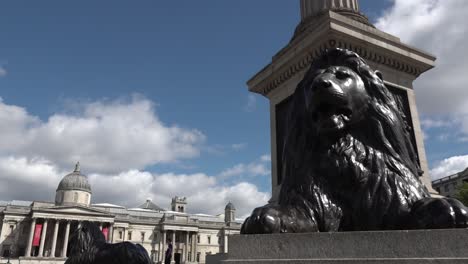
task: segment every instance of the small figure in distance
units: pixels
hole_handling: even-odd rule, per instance
[[[165,253],[165,264],[171,264],[172,256],[173,247],[172,242],[171,240],[168,240],[169,244],[168,242],[168,247]]]
[[[141,245],[128,242],[116,243],[115,244],[107,243],[103,234],[99,227],[95,224],[91,222],[85,221],[73,232],[69,240],[68,253],[68,258],[64,264],[153,264],[146,250]]]

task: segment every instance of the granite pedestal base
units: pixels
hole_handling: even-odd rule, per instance
[[[448,264],[468,263],[468,229],[453,229],[449,230],[429,230],[395,231],[357,232],[323,233],[292,234],[250,235],[234,235],[229,237],[229,254],[211,259],[209,258],[207,264],[224,263],[310,263],[343,264],[347,263],[384,264],[413,264],[426,263],[437,264],[441,263]]]

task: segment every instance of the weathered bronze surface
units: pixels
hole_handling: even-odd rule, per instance
[[[261,233],[378,230],[455,228],[466,228],[468,220],[467,208],[457,200],[449,198],[431,198],[426,188],[419,179],[422,173],[403,110],[384,84],[382,74],[371,69],[367,63],[354,52],[342,49],[331,49],[314,62],[297,88],[293,96],[287,119],[286,136],[282,156],[282,169],[283,181],[278,203],[256,208],[243,224],[241,234]]]
[[[105,238],[102,232],[96,224],[89,222],[82,222],[80,227],[77,228],[72,234],[69,241],[68,254],[68,258],[64,264],[149,264],[153,263],[150,259],[146,250],[141,245],[128,242],[116,243],[114,244],[106,243]]]

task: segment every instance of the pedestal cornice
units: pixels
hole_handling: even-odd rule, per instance
[[[327,49],[335,47],[347,48],[356,52],[369,62],[379,64],[405,74],[411,75],[414,79],[426,71],[434,67],[436,58],[432,55],[403,43],[396,37],[331,11],[329,11],[316,18],[316,26],[309,29],[294,39],[284,48],[274,56],[269,64],[247,82],[250,91],[261,94],[268,97],[269,93],[296,74],[308,68],[312,61]]]

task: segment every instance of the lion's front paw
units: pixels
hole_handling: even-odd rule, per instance
[[[260,207],[255,209],[250,217],[247,218],[243,224],[241,230],[241,234],[258,234],[279,233],[281,230],[281,220],[279,214],[279,210],[275,206],[265,205],[267,206]]]
[[[426,198],[417,202],[413,205],[411,214],[410,225],[412,228],[427,229],[456,228],[466,228],[468,225],[468,212],[466,207],[458,200],[450,198]]]

